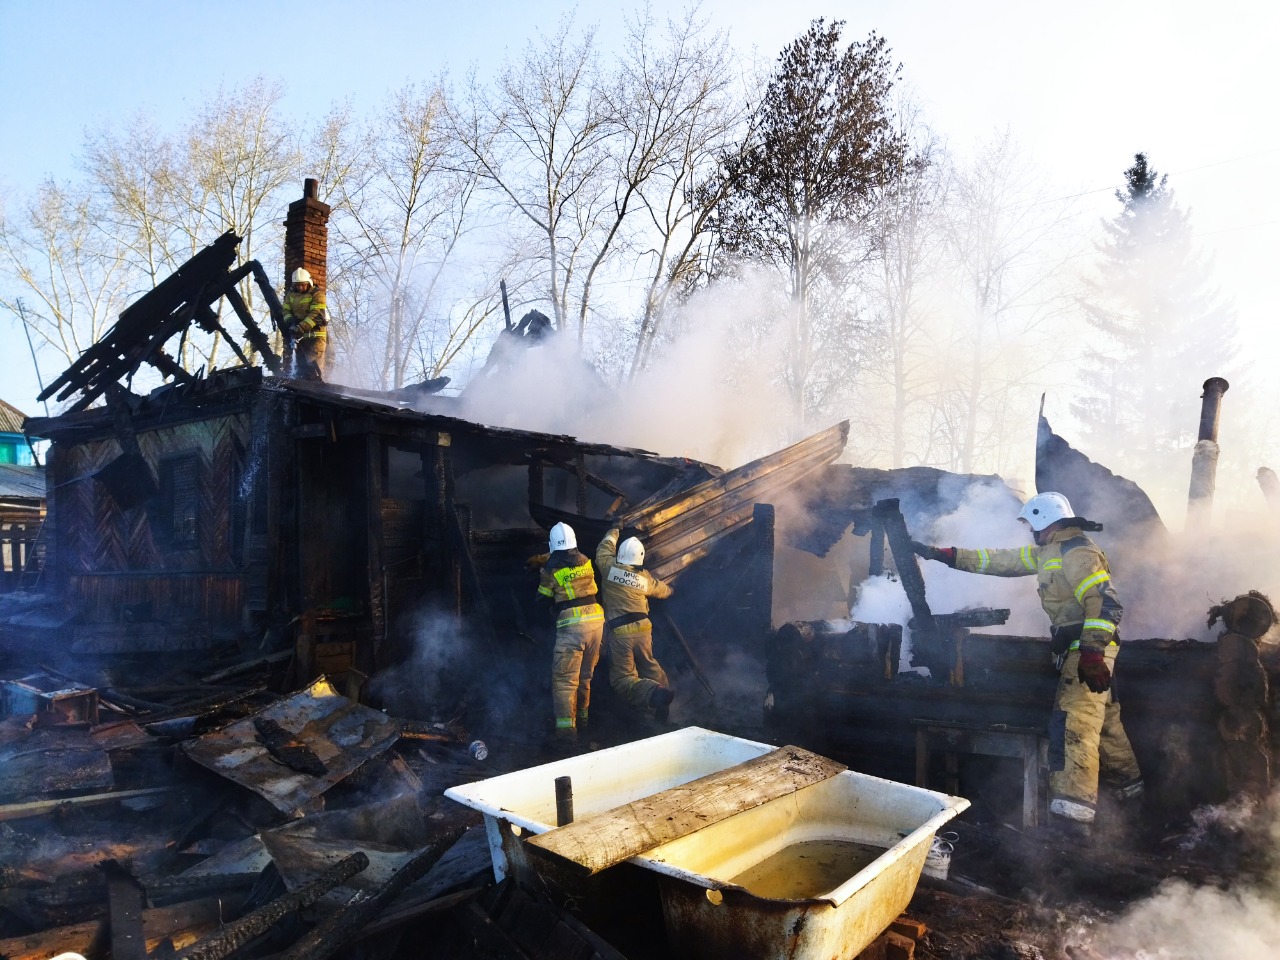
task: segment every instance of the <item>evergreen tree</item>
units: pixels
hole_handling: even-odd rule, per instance
[[[1116,197],[1123,207],[1114,219],[1102,223],[1105,236],[1098,248],[1102,257],[1093,276],[1086,280],[1081,306],[1092,335],[1085,338],[1081,380],[1087,392],[1071,407],[1101,455],[1108,449],[1123,452],[1128,469],[1147,473],[1173,469],[1179,477],[1185,473],[1185,452],[1195,443],[1198,407],[1195,399],[1203,382],[1211,376],[1228,376],[1235,351],[1235,312],[1212,285],[1210,265],[1194,248],[1188,214],[1179,207],[1164,175],[1157,173],[1144,153],[1137,154]]]

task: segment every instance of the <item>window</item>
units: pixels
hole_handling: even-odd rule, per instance
[[[165,460],[160,465],[160,511],[157,538],[173,549],[194,549],[198,546],[199,454],[191,454]]]

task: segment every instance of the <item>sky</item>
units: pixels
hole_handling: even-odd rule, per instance
[[[1085,0],[1064,4],[975,0],[846,0],[832,3],[704,0],[700,9],[745,54],[766,64],[815,17],[845,19],[847,40],[875,31],[886,37],[931,126],[959,153],[1006,126],[1062,196],[1079,196],[1086,216],[1110,217],[1118,206],[1112,195],[1136,151],[1146,151],[1190,213],[1197,240],[1216,263],[1220,286],[1237,304],[1242,332],[1256,349],[1276,349],[1274,269],[1280,244],[1280,129],[1274,121],[1280,85],[1280,59],[1274,55],[1280,6],[1245,0],[1144,2]],[[221,84],[230,87],[260,75],[286,83],[288,108],[307,118],[322,116],[333,103],[350,99],[357,113],[371,112],[394,87],[446,73],[460,81],[474,66],[483,75],[509,55],[517,57],[536,30],[553,31],[564,17],[597,25],[605,49],[619,42],[627,6],[604,12],[596,5],[500,0],[474,4],[366,0],[358,5],[330,0],[222,0],[218,3],[56,0],[0,0],[0,197],[22,197],[46,177],[74,178],[85,133],[146,112],[163,125],[178,125]],[[39,414],[37,381],[19,324],[0,315],[0,396],[29,414]],[[683,2],[651,0],[655,13],[679,13]]]

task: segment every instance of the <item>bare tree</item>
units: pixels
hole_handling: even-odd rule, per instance
[[[0,276],[7,276],[9,283],[0,285],[0,304],[26,324],[34,340],[69,363],[78,358],[111,324],[128,299],[128,249],[100,228],[107,215],[89,194],[73,194],[48,180],[14,218],[0,210]]]
[[[717,176],[718,165],[748,138],[749,111],[735,84],[734,65],[726,34],[711,31],[692,8],[679,20],[667,20],[662,39],[653,40],[654,24],[648,19],[632,21],[625,49],[615,110],[625,134],[623,142],[629,162],[622,164],[623,182],[636,191],[644,215],[635,244],[648,262],[642,313],[629,368],[631,379],[649,362],[673,290],[686,295],[709,270],[712,215],[728,194],[730,182]]]
[[[337,299],[350,307],[350,294],[366,299],[362,309],[349,308],[347,321],[378,338],[380,358],[374,363],[374,376],[382,386],[399,388],[405,383],[411,361],[416,359],[425,375],[434,376],[448,363],[450,348],[447,336],[438,353],[423,346],[436,316],[444,312],[437,293],[444,271],[469,224],[467,216],[479,179],[470,157],[458,158],[444,121],[447,109],[444,91],[439,85],[426,89],[410,85],[391,95],[366,146],[369,161],[360,180],[350,178],[342,193],[345,215],[336,221],[346,286]],[[460,336],[465,326],[450,329]]]
[[[1008,435],[1006,418],[1011,398],[1062,357],[1060,352],[1036,350],[1036,338],[1046,336],[1047,321],[1063,312],[1068,302],[1056,285],[1064,257],[1050,247],[1065,219],[1065,201],[1047,201],[1035,170],[1026,164],[1007,129],[982,146],[973,162],[956,175],[949,213],[949,246],[954,259],[959,306],[947,345],[950,355],[942,360],[952,372],[952,380],[939,402],[947,411],[949,466],[969,473],[980,463],[995,465],[1002,455],[1002,442]]]
[[[883,186],[874,242],[880,253],[868,266],[864,281],[868,310],[873,318],[875,361],[867,366],[867,380],[886,386],[889,393],[889,415],[885,418],[877,405],[871,427],[888,428],[890,462],[895,469],[906,465],[911,412],[935,374],[929,347],[936,304],[930,303],[930,285],[938,279],[937,265],[946,242],[943,217],[948,163],[933,132],[922,124],[919,108],[908,100],[900,101],[897,116],[902,136],[911,140],[910,158],[901,177]]]
[[[174,144],[145,115],[138,115],[119,132],[109,126],[88,137],[85,146],[84,166],[92,187],[102,200],[105,213],[103,228],[129,251],[129,265],[141,273],[140,287],[154,287],[184,257],[175,258],[175,226],[181,193],[174,169]]]
[[[618,132],[591,31],[575,37],[566,23],[554,36],[540,35],[521,63],[506,63],[491,90],[483,88],[473,76],[467,100],[450,113],[456,141],[477,161],[483,180],[500,205],[522,220],[531,235],[530,264],[551,304],[557,328],[564,329],[574,316],[580,344],[583,339],[595,265],[609,244],[617,214],[609,141]]]

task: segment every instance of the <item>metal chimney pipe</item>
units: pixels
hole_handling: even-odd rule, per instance
[[[1188,519],[1187,526],[1189,531],[1202,531],[1207,528],[1210,518],[1216,482],[1216,467],[1219,454],[1219,446],[1217,442],[1222,396],[1230,386],[1224,378],[1214,377],[1204,381],[1198,439],[1194,449],[1188,499]]]
[[[1280,480],[1274,470],[1265,466],[1259,468],[1257,472],[1257,480],[1267,502],[1273,514],[1280,515]]]
[[[1229,389],[1229,384],[1224,378],[1214,377],[1205,381],[1203,385],[1202,404],[1198,440],[1207,440],[1217,442],[1222,395]]]

